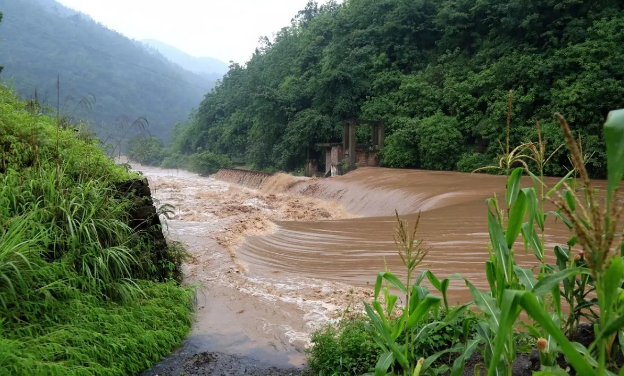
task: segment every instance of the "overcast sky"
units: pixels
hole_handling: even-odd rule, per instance
[[[291,20],[298,11],[304,9],[308,0],[128,0],[57,0],[64,5],[87,14],[97,21],[133,39],[155,39],[176,47],[192,55],[215,57],[225,62],[234,61],[242,64],[249,59],[257,45],[260,36],[271,36],[283,27],[289,25]]]

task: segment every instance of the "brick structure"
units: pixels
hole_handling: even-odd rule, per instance
[[[377,167],[379,164],[379,153],[376,151],[360,150],[356,150],[356,162],[359,167]]]

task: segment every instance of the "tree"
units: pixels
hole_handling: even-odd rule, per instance
[[[499,152],[499,140],[504,140],[508,92],[513,89],[511,144],[537,140],[535,120],[539,120],[549,140],[560,139],[560,130],[550,126],[555,112],[565,113],[576,136],[582,136],[584,151],[595,152],[587,167],[594,177],[605,177],[604,137],[600,131],[609,109],[624,107],[624,90],[620,82],[624,74],[624,52],[619,48],[624,42],[624,3],[616,0],[589,2],[577,0],[483,0],[476,3],[470,0],[349,0],[339,4],[332,2],[321,5],[311,1],[294,19],[291,26],[280,30],[272,41],[267,38],[245,65],[234,65],[213,91],[207,94],[181,142],[191,154],[199,147],[229,156],[237,161],[260,168],[296,169],[304,164],[309,146],[315,143],[340,141],[342,123],[347,117],[385,120],[387,133],[384,162],[390,166],[438,169],[474,169],[495,160]],[[570,166],[565,152],[560,151],[547,167],[547,174],[564,175]]]
[[[3,17],[3,13],[1,11],[0,13],[0,24],[1,22]],[[3,68],[4,67],[0,65],[0,73],[2,72]]]

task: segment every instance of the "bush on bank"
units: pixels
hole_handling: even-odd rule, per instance
[[[145,369],[165,355],[184,338],[190,329],[193,292],[180,287],[174,280],[163,281],[162,275],[171,275],[172,263],[154,263],[150,253],[156,251],[143,235],[129,226],[128,210],[133,203],[130,199],[119,195],[114,184],[136,177],[107,157],[100,148],[97,140],[71,127],[64,127],[31,103],[20,101],[10,89],[0,85],[0,374],[23,375],[132,375]]]
[[[228,156],[203,150],[199,147],[194,155],[184,155],[174,150],[174,148],[165,148],[157,138],[153,137],[145,137],[141,135],[133,136],[128,142],[127,145],[126,153],[130,159],[144,165],[161,167],[166,168],[182,168],[203,175],[208,175],[216,173],[219,169],[232,167],[232,162]]]

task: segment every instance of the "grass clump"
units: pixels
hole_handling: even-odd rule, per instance
[[[308,365],[312,374],[322,376],[359,376],[369,371],[373,368],[381,352],[380,348],[374,343],[370,326],[366,318],[362,316],[358,316],[341,320],[338,324],[326,326],[312,335],[312,346],[308,353]]]
[[[172,275],[184,252],[176,245],[155,249],[153,244],[145,240],[145,235],[132,225],[128,214],[135,203],[116,189],[116,184],[136,177],[104,154],[95,138],[87,137],[77,129],[60,127],[54,119],[36,111],[32,111],[7,88],[0,86],[0,374],[29,375],[131,375],[146,369],[177,345],[190,330],[193,291],[181,288],[173,279],[163,277]],[[159,259],[175,260],[169,263],[155,262],[153,254],[171,253]]]

